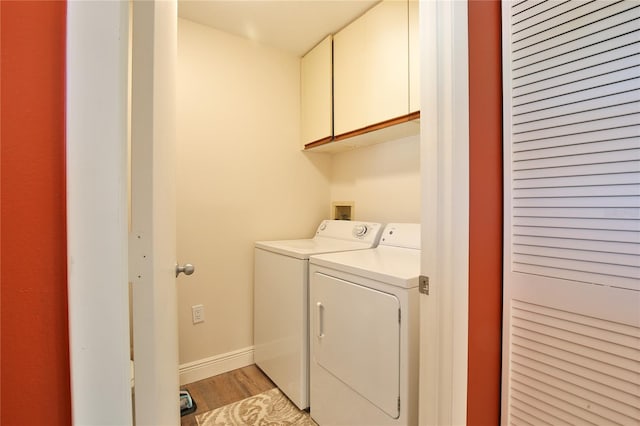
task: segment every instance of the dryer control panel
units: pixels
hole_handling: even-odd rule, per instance
[[[412,223],[388,223],[385,227],[381,237],[379,246],[390,246],[415,249],[421,249],[421,225]]]

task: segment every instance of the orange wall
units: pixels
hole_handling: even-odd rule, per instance
[[[0,112],[1,155],[0,159],[1,191],[0,223],[1,257],[0,329],[1,406],[0,423],[4,425],[36,424],[45,425],[65,425],[71,423],[66,274],[65,175],[65,35],[66,3],[62,1],[1,1],[0,5],[1,35]]]
[[[470,207],[469,358],[467,424],[471,426],[480,425],[498,425],[500,417],[500,386],[502,283],[502,172],[501,67],[500,0],[469,0],[469,24],[470,157]]]

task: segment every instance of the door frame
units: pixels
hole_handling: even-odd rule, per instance
[[[421,200],[422,246],[421,275],[429,277],[429,294],[420,296],[420,425],[466,424],[467,410],[469,256],[469,108],[468,55],[468,2],[435,0],[420,2],[421,74]]]
[[[144,105],[139,109],[147,120],[140,125],[145,145],[142,162],[144,188],[149,190],[143,201],[144,213],[153,217],[139,221],[150,225],[143,230],[145,244],[129,247],[128,224],[128,146],[130,21],[132,10],[128,1],[108,2],[69,2],[67,6],[67,78],[66,82],[68,278],[72,416],[74,424],[110,424],[131,425],[133,421],[130,354],[129,291],[130,266],[150,283],[136,300],[144,302],[134,310],[138,373],[135,416],[137,424],[179,424],[178,387],[177,310],[175,288],[175,234],[167,240],[164,230],[175,215],[155,214],[166,210],[173,188],[164,178],[166,171],[156,165],[174,159],[171,150],[175,141],[175,76],[175,51],[177,40],[177,5],[175,1],[141,2],[133,8],[139,23],[133,28],[141,31],[140,59],[133,58],[147,90],[139,97]],[[137,263],[128,261],[129,251],[143,260]]]
[[[69,314],[73,418],[75,423],[109,422],[119,424],[131,424],[131,403],[129,397],[129,360],[127,230],[126,75],[129,11],[129,2],[97,2],[70,2],[68,6],[67,79],[67,159],[69,262]],[[423,248],[426,253],[422,271],[432,276],[433,294],[428,304],[438,304],[431,314],[435,321],[422,332],[421,340],[441,343],[439,351],[422,351],[421,359],[431,361],[421,373],[421,413],[420,424],[440,424],[442,419],[449,419],[449,423],[464,423],[466,416],[468,285],[468,172],[467,2],[421,2],[421,28],[431,24],[432,42],[427,31],[421,30],[421,59],[423,64],[440,62],[431,59],[440,59],[442,65],[422,69],[423,82],[432,81],[446,84],[424,84],[421,93],[423,109],[421,148],[423,175]],[[443,138],[455,141],[448,149]],[[113,138],[124,142],[114,145]],[[454,70],[447,74],[443,66]],[[429,240],[426,235],[439,235]]]
[[[127,249],[127,156],[126,147],[128,32],[129,2],[89,2],[69,1],[67,5],[66,87],[67,248],[72,420],[74,424],[132,424],[132,407],[130,393],[128,274]]]

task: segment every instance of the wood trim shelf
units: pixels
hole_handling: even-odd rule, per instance
[[[335,139],[331,136],[329,136],[324,138],[305,144],[304,147],[305,150],[313,148],[324,145],[333,141]]]
[[[416,111],[408,114],[381,122],[359,129],[338,135],[333,137],[329,137],[305,144],[304,150],[318,152],[338,152],[353,149],[359,147],[392,140],[420,133],[419,132],[419,126],[416,121],[420,119],[420,111]]]
[[[339,141],[358,136],[363,134],[393,126],[403,123],[415,120],[420,118],[420,111],[409,113],[409,114],[391,119],[381,122],[359,129],[338,135],[334,137],[334,141]]]

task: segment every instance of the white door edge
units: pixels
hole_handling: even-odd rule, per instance
[[[176,425],[180,423],[179,404],[177,292],[175,274],[176,258],[175,159],[175,97],[177,49],[177,2],[164,0],[149,2],[133,2],[132,47],[131,144],[131,230],[130,267],[137,268],[131,275],[133,289],[133,349],[135,372],[135,424],[140,425]]]
[[[430,278],[430,295],[421,295],[420,380],[420,409],[419,424],[424,425],[466,425],[467,389],[468,318],[469,158],[467,2],[428,1],[420,3],[421,59],[421,159],[422,181],[422,251],[421,272]]]
[[[127,202],[126,196],[127,158],[126,148],[127,78],[127,52],[129,9],[128,2],[67,2],[66,119],[68,283],[72,418],[74,424],[132,424],[132,412],[130,386],[127,265]]]

